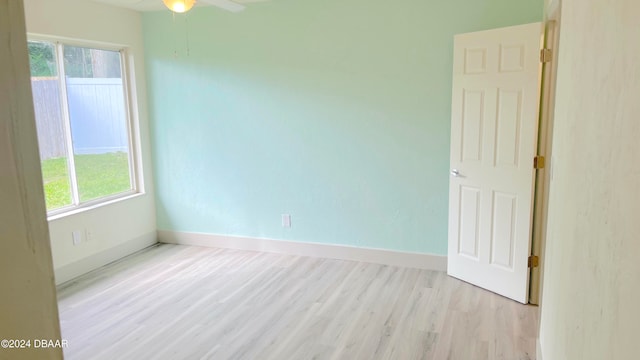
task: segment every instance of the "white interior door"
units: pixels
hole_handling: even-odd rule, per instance
[[[528,300],[528,257],[530,253],[534,181],[533,160],[536,152],[537,142],[541,64],[539,56],[541,45],[542,23],[524,25],[458,35],[454,39],[453,90],[452,107],[449,212],[448,274],[523,303]]]

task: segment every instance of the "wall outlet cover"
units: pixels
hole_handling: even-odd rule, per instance
[[[291,226],[291,215],[289,214],[282,214],[282,227],[286,228],[290,228]]]
[[[72,231],[72,235],[73,245],[75,246],[79,245],[82,241],[82,231],[80,230],[74,230],[76,231]]]

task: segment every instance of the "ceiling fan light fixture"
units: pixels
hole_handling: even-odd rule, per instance
[[[168,9],[176,13],[183,13],[189,11],[194,5],[196,1],[197,0],[163,0],[163,2]]]

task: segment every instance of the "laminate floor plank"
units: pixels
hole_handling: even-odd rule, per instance
[[[62,334],[70,345],[64,349],[65,359],[116,359],[120,360],[161,359],[324,359],[367,360],[371,359],[426,360],[534,360],[537,331],[537,307],[523,305],[450,277],[440,272],[358,262],[267,253],[163,244],[149,248],[66,283],[57,288]]]

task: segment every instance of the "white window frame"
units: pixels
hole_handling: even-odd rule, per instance
[[[129,48],[125,46],[80,40],[28,34],[28,41],[52,43],[55,47],[55,56],[59,81],[61,109],[64,122],[64,126],[67,163],[69,174],[69,181],[72,204],[47,211],[48,220],[52,220],[97,207],[128,199],[143,194],[142,172],[140,166],[141,150],[136,140],[139,133],[139,123],[134,115],[137,108],[132,79],[134,78],[133,67],[130,67],[130,53]],[[83,202],[79,198],[72,137],[67,95],[67,90],[65,82],[64,55],[63,49],[64,45],[119,52],[120,56],[121,71],[127,129],[130,184],[130,189],[123,192]]]

